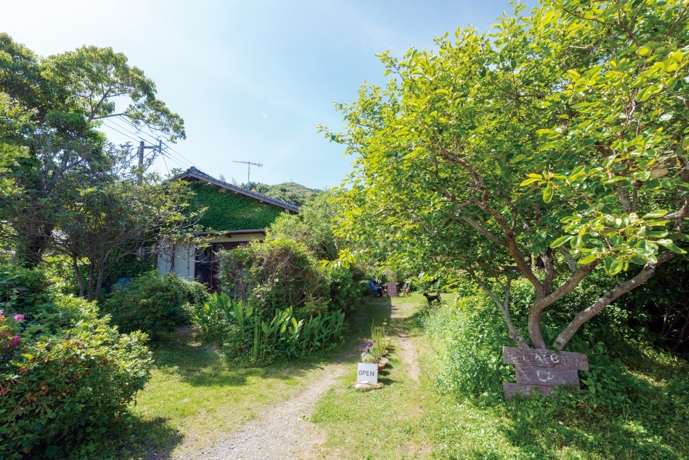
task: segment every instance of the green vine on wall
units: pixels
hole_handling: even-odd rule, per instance
[[[208,208],[199,221],[204,231],[224,231],[266,228],[282,213],[287,211],[277,206],[261,202],[255,199],[241,195],[228,190],[220,189],[208,183],[196,182],[190,186],[195,193],[190,202],[190,211],[197,211],[204,207]]]

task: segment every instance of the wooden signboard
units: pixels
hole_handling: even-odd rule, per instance
[[[589,370],[588,360],[586,355],[570,352],[562,352],[558,353],[551,350],[541,350],[526,348],[503,347],[504,364],[517,364],[558,369]]]
[[[555,387],[567,384],[580,387],[578,371],[589,369],[587,356],[579,353],[565,352],[558,353],[550,350],[540,350],[524,348],[503,347],[504,363],[515,365],[517,383],[502,382],[506,400],[510,400],[518,393],[528,397],[535,392],[545,395],[551,394]]]

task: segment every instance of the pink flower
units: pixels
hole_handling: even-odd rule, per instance
[[[20,340],[20,337],[18,336],[14,336],[11,342],[11,346],[14,346],[18,344]]]
[[[25,316],[24,314],[18,314],[13,317],[16,322],[22,322]]]

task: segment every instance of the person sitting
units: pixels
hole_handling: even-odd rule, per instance
[[[378,285],[372,278],[368,282],[368,287],[373,296],[382,297],[383,295],[383,288]]]

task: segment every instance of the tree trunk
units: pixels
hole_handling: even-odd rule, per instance
[[[619,284],[611,290],[604,293],[593,305],[578,313],[569,325],[561,332],[553,343],[553,347],[558,350],[563,350],[565,346],[582,325],[602,311],[608,305],[624,294],[636,288],[650,279],[655,274],[657,266],[673,258],[674,254],[667,253],[658,258],[658,264],[646,264],[639,274],[629,280]]]
[[[87,299],[90,303],[93,299],[93,290],[94,268],[94,263],[90,261],[89,270],[88,295]]]
[[[99,265],[98,270],[98,275],[95,293],[95,295],[93,300],[98,301],[100,298],[101,291],[103,278],[104,271],[105,271],[101,265]]]
[[[533,347],[537,349],[546,349],[546,345],[542,335],[541,327],[541,323],[542,315],[543,310],[539,309],[535,309],[532,307],[529,313],[528,320],[528,331]]]
[[[541,327],[542,313],[549,306],[556,302],[576,288],[580,283],[601,261],[596,259],[596,261],[583,265],[573,272],[566,282],[554,291],[545,295],[537,289],[536,299],[529,311],[528,322],[528,330],[530,338],[535,349],[546,349],[546,345],[542,335]]]
[[[83,298],[85,293],[85,290],[84,281],[77,263],[77,256],[73,255],[72,259],[74,272],[79,284],[79,296]]]

